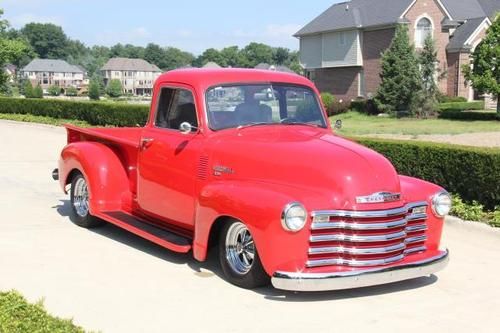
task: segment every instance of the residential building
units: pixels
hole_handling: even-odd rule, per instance
[[[11,64],[7,64],[4,68],[4,70],[7,75],[9,79],[8,79],[10,83],[13,83],[15,79],[17,70],[17,68],[15,65]]]
[[[259,63],[258,65],[253,68],[257,69],[266,70],[270,70],[274,71],[291,73],[295,74],[295,72],[286,66],[282,65],[271,65],[267,63]]]
[[[101,69],[101,70],[106,86],[111,80],[115,79],[120,80],[124,93],[129,93],[135,95],[152,95],[152,91],[155,80],[161,75],[162,71],[155,65],[153,65],[142,59],[116,58],[111,58]]]
[[[28,65],[21,69],[20,74],[23,77],[29,79],[34,86],[39,84],[45,92],[50,86],[59,86],[63,91],[70,87],[73,87],[79,90],[85,89],[87,87],[84,83],[84,71],[77,66],[68,64],[65,60],[42,59],[33,59]]]
[[[440,91],[451,96],[461,96],[470,100],[477,97],[464,78],[462,66],[469,63],[470,54],[481,41],[495,16],[500,10],[500,0],[353,0],[333,5],[294,35],[300,40],[300,59],[308,75],[316,84],[320,90],[330,92],[344,100],[350,100],[359,97],[372,97],[380,86],[381,53],[388,48],[394,35],[396,24],[408,24],[411,43],[415,45],[417,52],[422,49],[423,42],[428,35],[434,38],[438,51],[439,68],[445,73],[445,78],[439,81]]]

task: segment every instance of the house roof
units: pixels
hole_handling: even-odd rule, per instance
[[[221,66],[214,62],[208,62],[202,67],[205,68],[212,68],[216,69],[217,68],[221,68]]]
[[[479,18],[474,18],[468,20],[456,29],[447,47],[448,51],[458,50],[472,46],[465,45],[469,38],[488,17],[481,17]]]
[[[12,64],[6,64],[5,67],[5,69],[11,72],[12,73],[13,73],[17,70],[17,66],[16,66]]]
[[[409,7],[413,4],[414,0],[352,0],[333,5],[301,29],[294,35],[297,37],[324,32],[347,29],[372,27],[386,25],[392,25],[398,23],[405,23],[401,17]],[[440,0],[442,4],[451,17],[447,20],[459,21],[463,21],[470,18],[485,17],[493,17],[495,12],[500,11],[500,0]]]
[[[151,64],[146,61],[142,59],[118,58],[112,58],[100,69],[104,71],[110,70],[113,71],[113,70],[120,71],[133,71],[154,72],[163,72],[155,65]]]
[[[264,70],[269,70],[281,72],[290,73],[295,73],[295,72],[286,66],[280,65],[271,65],[267,63],[259,63],[258,65],[254,67],[255,69]]]
[[[83,73],[83,71],[79,68],[77,66],[68,64],[65,60],[47,59],[34,59],[26,66],[21,70],[24,72],[47,72],[70,73]]]

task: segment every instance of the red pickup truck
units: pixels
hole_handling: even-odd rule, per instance
[[[220,264],[227,280],[238,286],[252,288],[271,283],[278,289],[301,291],[333,290],[381,284],[429,275],[443,268],[448,263],[448,251],[439,248],[444,217],[451,207],[450,195],[439,186],[417,179],[399,175],[389,161],[380,154],[334,134],[316,88],[309,80],[298,75],[268,71],[233,69],[187,69],[167,72],[156,81],[149,119],[144,128],[82,128],[67,126],[67,145],[62,151],[59,166],[52,174],[66,192],[69,187],[74,221],[79,226],[90,228],[109,222],[173,251],[186,253],[192,251],[195,260],[205,261],[209,250],[218,250]]]

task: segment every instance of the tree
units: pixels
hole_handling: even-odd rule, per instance
[[[89,86],[88,95],[91,100],[99,100],[100,98],[100,88],[98,80],[92,79],[89,84]]]
[[[191,53],[185,52],[177,48],[172,47],[168,47],[164,49],[164,55],[165,67],[159,67],[165,70],[170,70],[175,69],[189,65],[194,61],[194,57]]]
[[[211,62],[217,63],[218,65],[222,67],[226,67],[227,65],[226,60],[223,54],[216,49],[212,48],[208,48],[210,49],[205,50],[198,61],[201,66],[205,65],[206,63]]]
[[[409,111],[411,115],[415,111],[410,108],[414,105],[413,101],[421,89],[421,78],[418,66],[418,61],[413,47],[410,43],[408,32],[408,27],[405,25],[398,25],[394,38],[390,46],[382,55],[382,60],[380,77],[382,82],[375,98],[378,108],[386,112],[393,113],[397,111]]]
[[[7,63],[14,62],[25,52],[27,48],[26,44],[22,40],[18,38],[10,39],[6,32],[9,26],[8,21],[4,20],[0,20],[0,92],[8,92],[11,88],[9,85],[9,78],[3,69]],[[3,11],[4,10],[0,9],[0,18],[3,14]]]
[[[160,68],[164,68],[165,67],[164,58],[164,52],[162,48],[158,45],[153,43],[149,43],[146,47],[145,49],[144,56],[144,60],[148,61],[149,63],[154,64]]]
[[[273,59],[274,63],[278,65],[282,65],[286,64],[289,59],[290,55],[290,50],[286,48],[280,47],[273,49]]]
[[[419,55],[418,61],[419,60],[422,83],[421,91],[414,100],[413,107],[416,111],[418,116],[422,117],[426,117],[434,113],[437,109],[439,89],[436,81],[440,79],[439,61],[437,57],[437,52],[433,38],[430,35],[425,39],[423,48]]]
[[[116,98],[122,96],[123,93],[121,81],[117,79],[112,79],[108,84],[107,88],[106,89],[106,93],[111,97]]]
[[[50,23],[29,23],[22,28],[21,31],[22,35],[26,37],[28,41],[36,53],[40,58],[59,59],[64,59],[68,54],[67,45],[68,47],[68,39],[61,27]]]
[[[65,95],[69,97],[76,97],[78,94],[78,90],[74,87],[68,87],[66,90]]]
[[[32,98],[36,98],[40,99],[43,98],[43,90],[40,84],[37,85],[37,86],[33,88]]]
[[[482,41],[476,48],[471,56],[471,65],[464,65],[462,69],[466,78],[478,92],[492,94],[497,100],[497,113],[500,117],[500,31],[500,18],[498,15],[496,19],[489,28],[484,39]]]
[[[225,59],[226,66],[231,67],[241,67],[242,65],[242,56],[238,46],[232,46],[224,48],[220,52],[221,56]]]
[[[59,96],[61,94],[61,90],[60,87],[53,85],[54,86],[50,86],[47,91],[49,95],[54,96]]]
[[[33,86],[30,80],[26,80],[23,87],[23,91],[25,98],[33,98],[34,96],[34,91]]]
[[[248,67],[252,68],[256,66],[260,63],[267,63],[271,64],[273,61],[273,49],[269,46],[264,44],[258,43],[253,42],[246,46],[241,52],[244,59],[244,64],[243,62],[244,67]]]

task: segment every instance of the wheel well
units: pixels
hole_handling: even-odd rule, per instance
[[[208,245],[207,247],[208,255],[214,247],[218,244],[219,240],[220,231],[224,225],[225,224],[233,220],[234,220],[234,218],[229,216],[221,216],[216,219],[212,225],[209,236]]]
[[[76,169],[73,169],[68,175],[65,182],[65,185],[67,185],[71,183],[73,179],[77,174],[81,174],[80,170]]]

